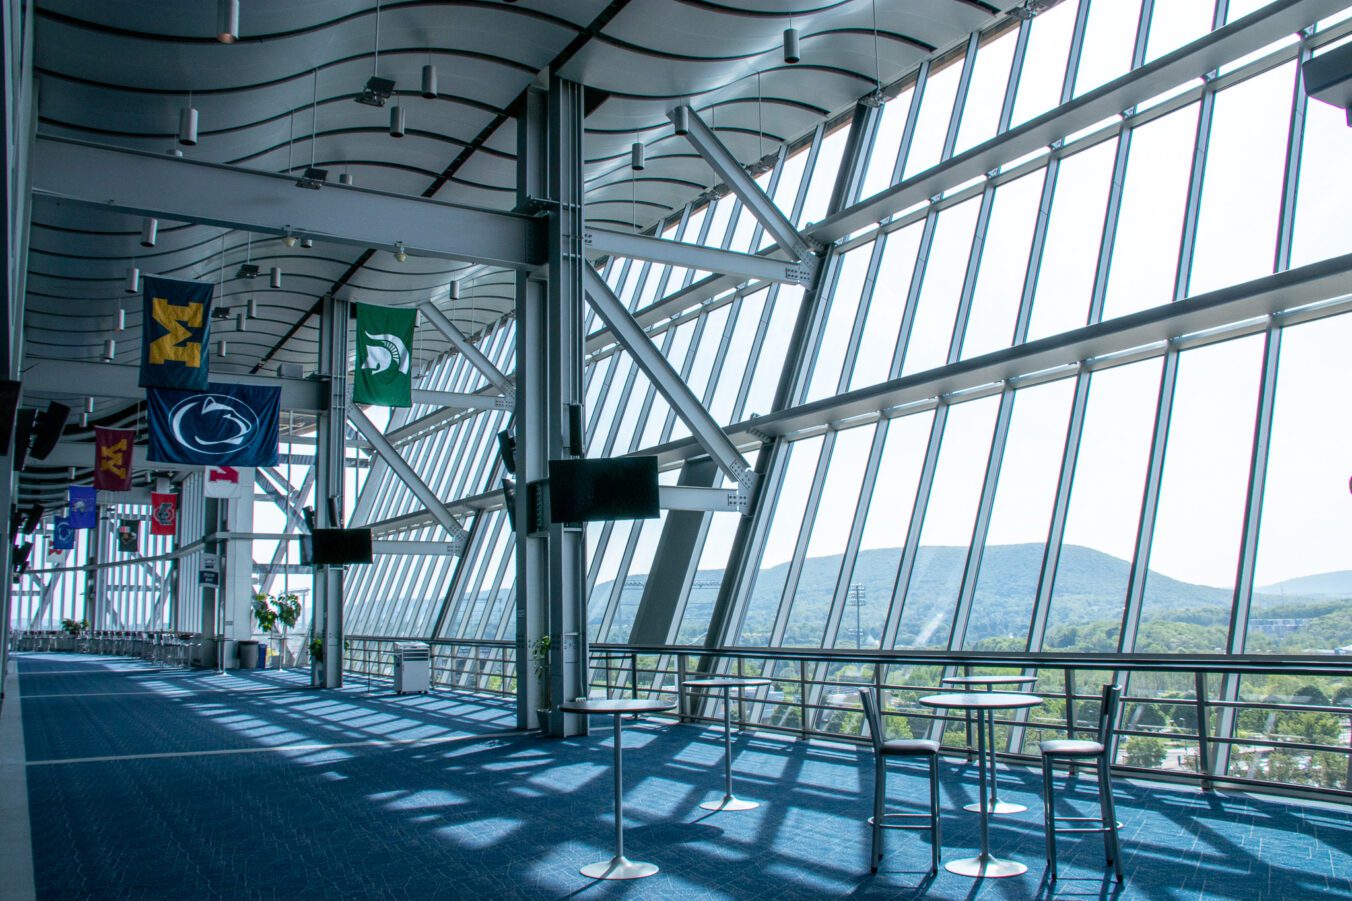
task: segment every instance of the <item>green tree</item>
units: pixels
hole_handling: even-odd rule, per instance
[[[1167,757],[1167,744],[1163,739],[1146,736],[1132,736],[1123,743],[1124,761],[1126,765],[1147,768],[1154,768],[1160,766]]]

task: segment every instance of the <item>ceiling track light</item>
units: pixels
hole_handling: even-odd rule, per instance
[[[327,180],[328,174],[328,170],[312,166],[308,166],[295,183],[296,187],[317,190],[323,187]],[[312,136],[312,145],[315,140]]]
[[[798,29],[790,26],[783,31],[783,57],[786,64],[797,64],[801,60],[800,47],[800,38]]]
[[[233,44],[238,40],[239,30],[239,0],[218,0],[218,18],[216,39],[222,44]]]
[[[104,343],[104,348],[102,358],[103,362],[114,362],[116,351],[116,343],[115,339],[106,339]]]
[[[280,289],[282,286],[282,271],[280,267],[273,266],[270,270],[270,286],[275,289]]]
[[[640,141],[635,141],[631,146],[631,169],[634,171],[641,171],[646,168],[645,151],[645,145]]]
[[[290,233],[286,233],[283,237],[283,242],[286,247],[290,248],[295,247],[297,241],[297,237]]]
[[[406,261],[408,256],[405,248],[403,242],[398,242],[396,245],[395,258],[398,262],[402,263]]]
[[[397,102],[390,110],[390,114],[389,133],[391,137],[397,138],[401,138],[405,136],[406,128],[406,122],[405,111]]]
[[[119,307],[116,318],[116,331],[121,332],[126,330],[126,309]]]
[[[195,146],[198,142],[198,111],[192,106],[180,108],[178,138],[178,143],[185,146]]]
[[[155,246],[157,241],[158,221],[155,217],[144,217],[140,240],[141,246],[149,248]]]
[[[426,99],[435,99],[438,95],[438,80],[437,71],[435,65],[429,63],[422,66],[421,79],[421,96]]]
[[[140,271],[138,267],[133,266],[126,269],[124,288],[125,292],[131,294],[139,293],[141,289],[140,282]]]

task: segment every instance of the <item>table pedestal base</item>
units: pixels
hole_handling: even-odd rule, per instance
[[[1002,801],[998,801],[993,804],[988,804],[987,809],[990,814],[1004,814],[1004,815],[1021,813],[1027,810],[1026,806],[1010,802]],[[964,805],[964,810],[972,812],[980,813],[982,808],[979,801]]]
[[[702,809],[713,811],[742,811],[755,809],[759,807],[759,802],[741,800],[732,795],[725,795],[722,800],[705,802],[699,805]]]
[[[627,857],[620,856],[604,862],[600,862],[584,866],[580,871],[582,875],[592,879],[621,880],[637,879],[651,876],[659,872],[659,866],[650,863],[630,861]]]
[[[1024,864],[1014,861],[1000,859],[988,854],[975,857],[955,860],[945,864],[945,868],[954,874],[976,878],[1000,878],[1020,875],[1028,871]]]

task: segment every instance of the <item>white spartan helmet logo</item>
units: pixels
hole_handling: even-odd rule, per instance
[[[365,336],[367,341],[366,356],[362,368],[368,370],[377,375],[396,369],[402,374],[409,374],[409,356],[406,346],[398,337],[388,334],[374,334],[367,332]]]

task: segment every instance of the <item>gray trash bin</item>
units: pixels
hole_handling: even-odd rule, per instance
[[[242,640],[237,643],[239,664],[241,669],[257,669],[260,653],[260,642],[252,640]]]

